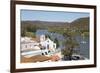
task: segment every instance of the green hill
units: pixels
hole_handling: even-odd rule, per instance
[[[70,25],[73,29],[73,27],[77,28],[81,30],[89,30],[89,17],[84,17],[86,18],[80,18],[70,23],[72,24]]]
[[[86,18],[81,18],[77,19],[70,23],[66,22],[56,22],[42,21],[21,21],[21,33],[24,34],[26,33],[24,32],[36,32],[37,29],[46,29],[52,32],[56,32],[61,33],[63,34],[65,30],[71,29],[69,30],[75,30],[76,33],[81,33],[88,32],[89,34],[89,17],[84,17]]]

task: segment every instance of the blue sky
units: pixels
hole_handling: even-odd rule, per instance
[[[24,21],[33,21],[37,20],[42,21],[46,21],[59,22],[71,22],[76,19],[84,17],[89,17],[89,13],[84,13],[80,12],[82,13],[76,12],[66,12],[56,11],[58,12],[54,11],[43,11],[29,10],[21,10],[21,20]]]

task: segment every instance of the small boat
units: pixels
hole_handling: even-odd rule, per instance
[[[88,59],[84,57],[84,56],[76,54],[72,55],[72,60],[85,60]]]

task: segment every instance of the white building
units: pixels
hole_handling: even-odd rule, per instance
[[[45,37],[45,35],[41,35],[40,38],[40,43],[42,47],[43,45],[43,49],[46,50],[46,54],[49,54],[49,52],[55,52],[56,47],[56,43],[55,43],[51,40],[50,39]],[[45,53],[44,52],[44,54],[45,54]]]
[[[36,50],[34,49],[39,50],[41,49],[37,46],[40,44],[35,41],[31,40],[31,38],[26,37],[22,37],[21,40],[21,51],[27,50],[29,49],[33,49]]]

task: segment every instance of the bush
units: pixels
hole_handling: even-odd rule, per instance
[[[36,38],[35,33],[31,32],[26,32],[25,36],[30,37],[31,37],[35,38],[35,36]]]

